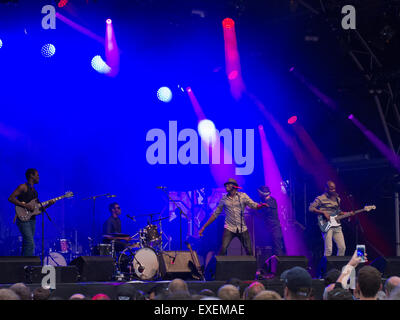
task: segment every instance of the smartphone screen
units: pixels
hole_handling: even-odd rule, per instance
[[[357,251],[357,256],[360,257],[361,257],[361,262],[365,262],[365,245],[357,245],[356,249]]]

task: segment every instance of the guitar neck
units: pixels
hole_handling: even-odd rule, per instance
[[[342,219],[346,218],[353,215],[353,212],[350,212],[346,213],[342,215],[336,217],[335,219],[338,221]],[[362,209],[354,211],[354,214],[356,214],[364,211],[364,209]]]
[[[46,206],[49,202],[55,200],[53,201],[57,201],[62,199],[66,196],[64,195],[59,197],[43,202],[41,202],[41,203],[42,206]]]

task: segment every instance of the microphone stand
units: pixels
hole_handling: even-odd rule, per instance
[[[48,217],[49,221],[52,221],[46,210],[43,206],[38,197],[37,200],[42,211],[42,229],[41,246],[41,254],[42,266],[44,266],[44,229],[45,231],[44,224],[44,216],[45,212],[47,216]]]
[[[93,208],[92,213],[93,211],[92,230],[92,239],[95,239],[95,228],[96,230],[95,221],[95,211],[96,199],[102,197],[111,197],[111,195],[110,193],[106,193],[106,194],[97,195],[82,199],[83,200],[93,200]]]
[[[167,191],[164,190],[167,188],[162,188],[161,190],[166,194],[170,201],[171,201],[175,204],[179,211],[180,219],[180,250],[182,250],[182,213],[187,219],[187,215],[183,212],[181,208],[174,199],[172,199]]]

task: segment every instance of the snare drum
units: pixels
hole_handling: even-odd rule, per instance
[[[150,280],[155,277],[159,270],[159,263],[157,255],[152,248],[142,248],[135,251],[131,249],[127,248],[121,254],[118,260],[118,264],[120,269],[123,273],[135,274],[139,279],[144,280]]]

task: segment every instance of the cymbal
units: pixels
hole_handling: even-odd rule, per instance
[[[166,217],[164,217],[156,220],[152,220],[152,222],[155,222],[167,219],[168,218],[170,217],[168,216]]]

